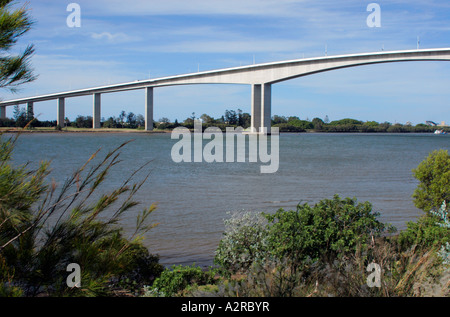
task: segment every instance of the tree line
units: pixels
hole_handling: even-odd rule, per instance
[[[284,116],[274,115],[271,119],[272,127],[278,127],[280,132],[352,132],[373,133],[377,132],[394,133],[407,133],[411,132],[420,133],[434,132],[437,128],[433,125],[422,123],[414,125],[408,122],[407,124],[384,122],[380,123],[375,121],[364,121],[348,118],[330,121],[327,115],[323,119],[318,117],[311,119],[301,119],[297,116]],[[205,129],[213,126],[222,129],[224,132],[226,127],[241,127],[247,130],[251,125],[251,115],[242,111],[240,108],[236,110],[226,110],[222,116],[215,118],[207,114],[196,116],[195,111],[187,118],[179,122],[177,118],[173,121],[165,117],[153,121],[153,128],[159,130],[171,130],[180,126],[192,129],[194,128],[194,121],[200,119]],[[64,126],[58,127],[56,120],[50,121],[40,121],[31,111],[30,113],[25,109],[15,105],[14,109],[13,118],[8,118],[0,119],[0,127],[24,127],[28,124],[29,128],[42,127],[47,127],[63,128],[67,127],[80,128],[92,128],[93,124],[93,120],[92,116],[87,116],[79,115],[72,121],[65,117]],[[118,116],[111,116],[106,119],[102,118],[101,123],[101,127],[119,129],[123,128],[134,129],[144,129],[145,125],[145,117],[141,114],[136,114],[132,112],[126,112],[122,110]],[[450,127],[441,127],[445,132],[450,132]]]
[[[364,121],[348,118],[332,121],[326,115],[324,119],[318,118],[302,120],[298,117],[294,116],[288,117],[274,115],[272,118],[272,127],[279,127],[280,132],[305,132],[309,131],[322,132],[354,132],[373,133],[377,132],[396,133],[403,133],[414,132],[418,133],[433,132],[437,129],[435,126],[423,123],[421,123],[414,125],[408,122],[406,124],[385,122],[380,123],[375,121]],[[450,131],[450,127],[442,127],[443,130]]]

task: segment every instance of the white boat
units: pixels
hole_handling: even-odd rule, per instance
[[[443,130],[435,130],[434,134],[445,134],[447,133]]]

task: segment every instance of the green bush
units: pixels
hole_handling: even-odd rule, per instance
[[[212,270],[203,271],[200,267],[194,265],[190,266],[175,265],[170,269],[165,269],[159,277],[154,282],[148,293],[158,296],[170,297],[178,295],[187,288],[195,286],[211,284],[215,283],[215,272]]]
[[[372,236],[377,237],[393,228],[382,223],[377,220],[378,213],[372,211],[372,206],[369,202],[357,203],[356,199],[347,198],[343,199],[336,195],[331,199],[325,199],[312,206],[306,204],[298,205],[296,210],[285,211],[281,209],[272,215],[266,215],[269,222],[268,230],[267,247],[274,258],[281,260],[286,259],[296,266],[302,266],[309,261],[315,262],[324,259],[328,260],[341,257],[355,252],[357,248],[366,248]]]
[[[450,259],[450,220],[448,216],[448,210],[445,201],[440,208],[436,210],[432,210],[429,214],[422,215],[417,222],[408,222],[407,229],[401,232],[398,237],[399,244],[402,249],[414,248],[418,248],[422,250],[439,250],[438,252],[445,263],[448,264]]]
[[[424,214],[415,222],[411,221],[407,223],[407,228],[399,233],[398,240],[400,246],[402,250],[406,250],[412,247],[417,247],[423,250],[428,250],[437,247],[450,241],[450,231],[449,229],[438,225],[440,218],[434,215]]]
[[[377,220],[378,213],[372,211],[372,206],[369,202],[357,203],[356,199],[346,198],[342,199],[336,194],[333,199],[326,199],[321,201],[313,206],[306,204],[298,205],[296,210],[287,211],[280,209],[273,214],[262,214],[267,222],[263,221],[258,214],[245,214],[239,218],[233,218],[226,223],[226,230],[216,252],[215,263],[232,272],[248,270],[252,265],[277,262],[284,263],[295,270],[309,263],[338,258],[355,252],[357,248],[362,249],[366,248],[371,237],[377,237],[393,228],[382,223]]]
[[[267,249],[265,245],[265,239],[267,235],[266,227],[267,221],[261,213],[250,212],[234,213],[229,219],[225,220],[225,230],[215,254],[214,263],[229,272],[235,273],[241,271],[246,271],[255,262],[263,261],[267,255]]]
[[[442,202],[450,202],[450,156],[447,150],[435,150],[429,154],[427,158],[419,164],[417,168],[413,170],[414,177],[420,181],[413,195],[415,206],[429,213],[432,209],[436,210],[441,206]]]

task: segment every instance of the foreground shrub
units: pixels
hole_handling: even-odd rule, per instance
[[[169,297],[179,295],[184,291],[193,287],[215,283],[215,277],[216,273],[212,270],[207,270],[205,271],[201,268],[195,265],[189,266],[176,265],[169,269],[165,269],[159,277],[154,282],[151,288],[147,288],[146,295],[149,296],[158,296]]]
[[[377,237],[393,228],[384,224],[377,220],[378,213],[372,211],[372,206],[369,202],[359,203],[354,199],[347,198],[342,199],[336,194],[333,199],[326,199],[321,201],[313,206],[306,204],[298,205],[296,210],[286,211],[280,208],[275,214],[265,214],[245,213],[238,217],[233,217],[226,221],[226,230],[216,252],[215,263],[232,273],[245,271],[253,265],[258,264],[263,265],[270,262],[286,262],[291,269],[303,268],[307,263],[313,263],[321,260],[338,258],[355,252],[357,247],[366,249],[371,237]]]
[[[420,216],[416,222],[411,221],[407,223],[406,229],[400,232],[398,236],[398,242],[401,250],[407,250],[413,247],[423,250],[427,250],[440,248],[440,246],[450,242],[450,229],[439,225],[441,219],[437,216],[432,214],[425,214]]]
[[[245,271],[255,262],[263,262],[267,256],[267,249],[265,240],[267,236],[266,226],[267,221],[263,214],[254,212],[244,212],[242,213],[234,213],[229,219],[225,220],[225,231],[217,249],[215,255],[214,263],[218,265],[227,272],[235,273],[241,271]]]
[[[450,264],[450,219],[447,207],[445,201],[444,201],[441,207],[436,211],[431,212],[440,220],[436,223],[436,224],[440,226],[442,228],[446,228],[448,233],[446,241],[442,241],[442,243],[441,247],[439,251],[439,254],[442,259],[444,264]]]
[[[437,150],[430,153],[428,157],[417,166],[413,171],[415,177],[420,182],[413,194],[414,202],[417,208],[421,209],[428,213],[432,210],[436,210],[441,206],[442,202],[450,202],[450,156],[446,150]]]
[[[110,295],[113,288],[127,277],[146,275],[145,282],[160,272],[155,260],[141,244],[143,235],[156,225],[148,222],[149,215],[157,208],[153,205],[144,209],[137,217],[135,232],[127,237],[120,224],[121,218],[139,204],[132,199],[146,180],[132,184],[132,178],[140,169],[134,173],[118,188],[108,193],[103,193],[101,187],[112,167],[119,163],[120,150],[125,144],[110,152],[98,164],[93,164],[98,152],[93,155],[86,164],[73,173],[58,191],[55,183],[47,184],[49,164],[44,162],[34,171],[25,166],[13,167],[9,161],[17,138],[0,141],[0,263],[5,274],[0,275],[0,292],[8,292],[15,295],[21,292],[26,296],[49,295],[47,296]],[[81,287],[68,288],[65,280],[69,274],[66,270],[69,263],[77,263],[81,269]],[[146,265],[153,262],[154,273],[146,271],[139,264]]]
[[[338,258],[355,252],[357,247],[366,249],[371,237],[377,237],[393,229],[377,220],[378,213],[372,211],[372,206],[369,202],[359,203],[354,199],[348,198],[342,199],[336,194],[333,199],[325,199],[312,206],[306,204],[298,205],[296,210],[286,211],[280,209],[274,215],[265,215],[269,221],[267,239],[267,247],[273,257],[281,261],[285,259],[291,262],[294,267],[302,267],[307,261],[314,262],[324,259],[331,259]]]

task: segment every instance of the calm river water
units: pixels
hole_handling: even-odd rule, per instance
[[[294,208],[300,201],[311,203],[339,194],[343,197],[355,197],[360,201],[370,201],[376,211],[381,213],[380,220],[391,223],[399,229],[403,229],[407,221],[414,220],[421,212],[414,207],[411,196],[417,184],[411,172],[433,149],[450,149],[450,136],[429,134],[280,134],[279,170],[272,174],[260,174],[261,163],[174,163],[171,158],[171,148],[178,141],[170,139],[170,134],[116,133],[38,133],[21,135],[13,155],[13,160],[16,164],[28,162],[34,167],[40,160],[51,160],[52,176],[59,184],[101,147],[103,155],[126,141],[133,139],[121,152],[122,163],[115,167],[108,179],[106,190],[118,187],[134,170],[148,161],[152,161],[143,174],[151,171],[150,177],[136,197],[145,207],[155,202],[159,204],[151,219],[160,224],[148,233],[145,242],[151,253],[159,254],[161,263],[166,265],[185,264],[212,265],[214,254],[224,229],[224,220],[234,211],[258,211],[273,212],[280,208]],[[136,214],[130,213],[124,221],[124,226],[128,231],[134,228]]]

